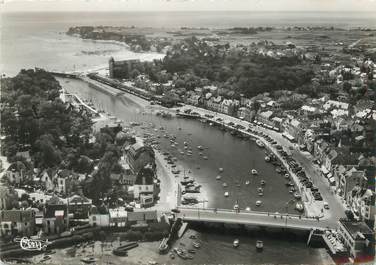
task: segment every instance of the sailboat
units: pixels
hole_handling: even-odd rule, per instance
[[[236,202],[233,208],[234,208],[235,211],[238,211],[239,209],[239,204],[237,199]]]

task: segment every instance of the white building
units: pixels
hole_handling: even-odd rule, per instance
[[[343,219],[339,219],[339,226],[338,230],[341,237],[345,246],[349,251],[350,255],[354,258],[360,256],[365,255],[369,252],[374,248],[374,235],[371,229],[363,222],[355,222]]]
[[[125,227],[127,223],[127,211],[123,208],[117,208],[113,209],[109,209],[109,223],[110,227]]]
[[[349,109],[349,105],[348,103],[332,100],[328,100],[323,106],[324,109],[327,110],[331,108],[335,108],[344,110],[348,110]]]

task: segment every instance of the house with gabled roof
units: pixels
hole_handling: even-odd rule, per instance
[[[114,209],[109,209],[109,223],[110,227],[125,227],[127,224],[127,220],[128,212],[123,208],[116,208]]]
[[[80,195],[73,195],[67,199],[68,201],[68,205],[69,213],[73,215],[72,219],[76,220],[87,221],[89,216],[90,210],[92,206],[92,200]]]
[[[345,173],[339,174],[339,183],[338,187],[340,191],[340,194],[346,201],[349,197],[350,192],[354,189],[354,187],[358,186],[362,188],[366,185],[367,181],[364,170],[359,170],[354,167],[349,168]]]
[[[338,231],[343,243],[348,248],[350,256],[355,259],[358,257],[374,256],[374,246],[375,242],[374,233],[364,222],[345,219],[340,219],[339,222]]]
[[[63,200],[56,196],[55,196],[46,202],[44,212],[43,227],[43,231],[48,234],[59,234],[64,231],[68,229],[68,209],[67,202]]]
[[[10,183],[13,184],[20,184],[26,177],[27,173],[27,169],[24,163],[20,161],[16,161],[9,166],[5,173],[5,175]]]
[[[155,187],[155,173],[153,169],[149,167],[144,167],[138,172],[136,180],[134,186],[134,199],[139,200],[142,206],[149,206],[153,204],[154,203]]]
[[[157,211],[153,210],[139,210],[132,212],[128,212],[128,221],[129,225],[133,226],[136,225],[140,226],[141,225],[147,226],[149,225],[147,224],[159,222],[158,221]]]
[[[222,96],[213,97],[213,96],[208,100],[207,99],[206,104],[207,108],[216,112],[220,112],[221,105],[220,105],[222,101]]]
[[[326,141],[322,139],[319,139],[315,141],[314,146],[314,154],[315,158],[321,162],[322,164],[325,160],[325,157],[326,151],[329,147],[329,145]]]
[[[54,174],[55,176],[57,171],[52,169],[44,169],[39,175],[39,180],[47,191],[51,191],[54,190],[55,186],[54,176]]]
[[[108,211],[105,207],[101,207],[102,209],[102,210],[99,208],[95,206],[92,206],[89,217],[89,224],[92,226],[106,227],[110,226],[110,216]]]
[[[34,234],[35,230],[35,214],[33,210],[20,210],[4,210],[0,211],[0,230],[1,236],[9,236],[13,235],[14,236],[19,235],[30,236]]]
[[[18,197],[17,193],[13,188],[6,186],[0,185],[0,210],[8,210],[12,208],[14,202],[17,202],[18,204]]]
[[[354,215],[357,220],[361,220],[367,222],[374,221],[375,213],[375,192],[370,189],[365,188],[361,188],[361,187],[357,185],[348,193],[348,197],[346,201]]]

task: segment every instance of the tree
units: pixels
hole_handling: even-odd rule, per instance
[[[136,69],[134,69],[130,72],[129,76],[130,74],[130,78],[134,79],[135,78],[140,75],[140,71]]]
[[[54,144],[52,135],[47,134],[49,135],[44,135],[40,136],[35,145],[36,149],[35,158],[36,163],[38,167],[45,168],[54,167],[59,165],[62,159],[62,154],[60,150]]]
[[[348,94],[349,93],[352,87],[352,86],[349,82],[345,81],[343,84],[343,85],[344,92],[345,90]]]

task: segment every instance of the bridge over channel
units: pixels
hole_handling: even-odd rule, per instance
[[[175,215],[176,218],[181,218],[187,222],[217,223],[226,224],[234,224],[265,227],[276,228],[282,228],[309,231],[313,229],[325,230],[329,228],[334,230],[337,226],[337,223],[330,220],[309,218],[297,215],[291,214],[268,213],[266,212],[250,211],[240,210],[238,211],[226,209],[204,208],[193,207],[177,206],[178,211]]]
[[[55,76],[66,78],[70,78],[74,79],[79,77],[81,73],[77,72],[65,72],[51,71],[47,71],[51,74]]]

